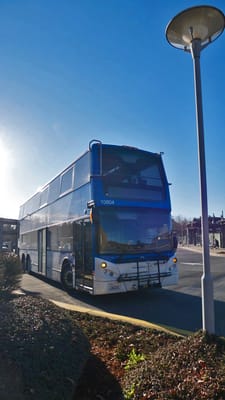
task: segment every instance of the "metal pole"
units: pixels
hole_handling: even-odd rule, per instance
[[[191,52],[193,61],[194,71],[195,98],[196,102],[196,120],[197,126],[198,148],[199,164],[200,186],[201,206],[202,216],[201,220],[202,236],[203,274],[201,278],[202,302],[202,327],[203,331],[206,331],[211,334],[215,334],[214,300],[213,302],[213,283],[210,268],[209,239],[208,214],[207,191],[206,175],[205,156],[204,133],[203,119],[202,98],[201,82],[200,63],[201,41],[198,39],[192,39]]]

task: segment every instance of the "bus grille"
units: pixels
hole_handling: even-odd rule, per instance
[[[149,281],[155,282],[156,281],[160,282],[160,278],[168,277],[172,275],[171,272],[162,272],[159,274],[160,273],[146,274],[138,274],[136,273],[122,274],[117,278],[118,282],[122,282],[133,281],[135,280],[140,282]]]

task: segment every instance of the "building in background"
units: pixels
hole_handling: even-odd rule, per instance
[[[208,217],[209,229],[209,239],[210,247],[219,248],[225,248],[225,219],[222,214],[219,218],[214,215]],[[201,217],[199,218],[194,218],[191,222],[187,223],[186,228],[183,232],[183,237],[179,239],[181,244],[200,246],[202,245],[201,240]]]
[[[19,221],[15,219],[0,218],[0,252],[13,252],[17,253],[18,251],[18,246],[19,226]]]

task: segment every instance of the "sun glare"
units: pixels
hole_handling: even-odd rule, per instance
[[[10,154],[7,148],[4,144],[2,139],[0,139],[0,171],[1,187],[3,183],[4,185],[7,176],[7,172],[10,156]]]

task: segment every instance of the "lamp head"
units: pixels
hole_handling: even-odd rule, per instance
[[[201,44],[201,48],[205,47],[219,36],[223,32],[225,25],[225,18],[223,12],[218,9],[214,7],[208,6],[198,6],[187,9],[180,13],[171,20],[167,26],[166,31],[166,37],[169,43],[173,46],[179,49],[185,50],[191,52],[191,44],[194,39],[198,39]]]

